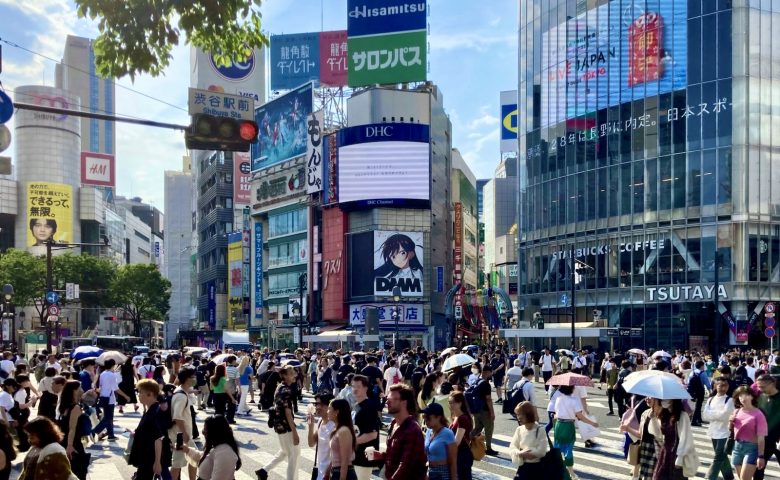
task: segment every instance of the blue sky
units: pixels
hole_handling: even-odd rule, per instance
[[[460,150],[478,178],[490,177],[499,159],[499,91],[516,89],[517,69],[517,0],[491,0],[484,2],[469,0],[429,0],[430,48],[428,78],[439,86],[443,94],[445,107],[453,123],[453,146]],[[119,123],[117,127],[117,194],[139,196],[163,209],[163,170],[180,168],[182,155],[186,153],[182,135],[169,130],[155,129]],[[0,0],[0,37],[52,58],[61,59],[66,35],[73,34],[89,37],[97,36],[96,22],[78,19],[75,4],[68,0]],[[346,0],[265,0],[261,8],[264,28],[271,34],[303,32],[346,28]],[[189,82],[189,50],[185,45],[174,50],[172,63],[161,77],[142,76],[131,82],[129,78],[119,79],[118,83],[186,109],[187,89]],[[7,91],[26,84],[54,84],[55,63],[25,51],[3,44],[3,69],[0,80]],[[117,113],[179,124],[188,124],[187,113],[116,86]],[[14,155],[12,146],[4,155]]]

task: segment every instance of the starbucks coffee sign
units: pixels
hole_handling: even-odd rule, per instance
[[[645,294],[645,301],[650,302],[677,302],[700,301],[713,301],[715,293],[715,284],[696,284],[694,285],[681,285],[646,287]],[[719,284],[717,291],[718,300],[729,300],[729,295],[725,284]]]

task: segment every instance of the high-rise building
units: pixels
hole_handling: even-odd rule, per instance
[[[171,292],[169,318],[166,324],[166,343],[170,346],[174,345],[177,332],[190,329],[191,305],[190,299],[191,279],[190,265],[192,233],[191,210],[192,184],[191,173],[183,171],[166,171],[164,179],[164,208],[166,213],[164,229],[167,246],[164,275],[172,284]]]
[[[67,91],[81,98],[81,109],[92,113],[111,114],[115,113],[115,85],[113,79],[105,79],[98,76],[96,69],[93,41],[87,38],[69,35],[66,37],[64,53],[61,62],[55,67],[56,87]],[[88,118],[81,118],[81,151],[94,152],[115,155],[115,123],[107,121]]]
[[[458,150],[453,147],[452,156],[451,189],[453,208],[453,243],[454,263],[453,267],[455,282],[460,281],[467,288],[475,288],[477,284],[477,258],[478,248],[477,241],[478,235],[476,178]]]
[[[778,81],[776,37],[769,32],[780,13],[766,2],[726,1],[617,1],[584,2],[570,0],[554,2],[520,1],[519,16],[518,135],[525,173],[517,177],[520,190],[520,303],[525,321],[541,312],[547,329],[556,322],[558,306],[570,313],[573,301],[578,322],[594,322],[620,330],[594,332],[584,339],[595,347],[609,347],[608,333],[620,333],[613,346],[618,351],[639,347],[696,349],[712,353],[730,345],[768,346],[764,324],[780,294],[780,194],[775,181],[780,175],[777,127],[780,117],[763,90]],[[569,332],[557,344],[570,346]]]

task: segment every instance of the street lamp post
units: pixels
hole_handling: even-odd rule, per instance
[[[395,327],[393,347],[396,352],[398,351],[399,322],[400,312],[399,313],[401,298],[402,300],[402,292],[400,286],[395,286],[392,291],[393,299],[395,305],[393,315]]]
[[[299,338],[298,344],[303,343],[300,341],[302,336],[301,328],[301,305],[298,301],[294,301],[292,306],[293,314],[295,318],[294,329],[294,338],[295,336],[295,332],[298,332]]]
[[[11,305],[14,293],[14,287],[10,284],[5,284],[3,287],[3,292],[4,306],[2,320],[3,318],[2,326],[0,326],[0,338],[4,341],[8,341],[9,345],[12,347],[15,342],[15,322],[14,313],[11,312]],[[6,318],[9,318],[10,324],[11,338],[8,339],[4,338],[4,327]]]

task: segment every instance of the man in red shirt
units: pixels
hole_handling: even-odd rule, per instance
[[[387,401],[388,412],[394,417],[386,443],[387,447],[385,452],[376,452],[374,459],[385,461],[385,475],[388,480],[425,480],[427,472],[426,466],[427,462],[424,444],[424,437],[416,418],[417,412],[417,407],[413,390],[404,384],[397,384],[390,387],[390,391]]]

